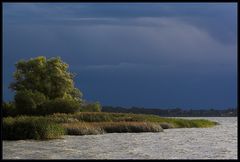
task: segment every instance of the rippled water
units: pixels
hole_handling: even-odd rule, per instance
[[[6,159],[237,159],[237,117],[210,117],[205,119],[213,120],[218,122],[221,124],[212,128],[192,128],[170,129],[165,129],[164,132],[154,133],[115,133],[99,135],[73,136],[65,136],[64,139],[45,141],[22,140],[16,141],[3,141],[3,158]]]

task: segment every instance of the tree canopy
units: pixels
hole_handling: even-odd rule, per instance
[[[13,107],[6,105],[6,111],[11,113],[15,109],[16,114],[33,115],[45,115],[59,112],[64,113],[73,113],[79,111],[82,101],[82,94],[79,89],[75,88],[73,78],[74,78],[74,74],[70,72],[68,64],[64,63],[59,57],[47,59],[45,56],[40,56],[26,61],[25,60],[21,60],[15,64],[16,70],[14,73],[14,81],[10,85],[11,89],[16,92],[14,98],[15,102]]]
[[[31,115],[47,115],[57,113],[73,113],[81,111],[101,111],[101,106],[99,102],[93,103],[86,103],[86,101],[82,99],[82,94],[80,90],[75,87],[73,79],[74,79],[75,75],[69,71],[69,67],[67,63],[63,62],[60,57],[47,58],[43,56],[38,57],[29,59],[30,60],[20,60],[15,64],[16,70],[13,75],[14,81],[10,83],[9,88],[15,92],[14,100],[13,102],[5,103],[3,104],[3,108],[4,116]]]
[[[20,91],[27,90],[34,92],[40,92],[48,99],[62,98],[71,99],[81,102],[82,94],[79,89],[75,88],[73,80],[74,74],[69,71],[69,66],[58,57],[56,58],[52,58],[48,59],[44,56],[40,56],[26,61],[25,60],[21,60],[15,64],[16,68],[16,72],[14,73],[14,77],[15,81],[10,84],[10,88],[16,92]]]

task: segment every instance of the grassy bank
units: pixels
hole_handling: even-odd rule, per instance
[[[203,119],[194,119],[190,120],[188,119],[172,118],[168,118],[160,117],[156,115],[135,114],[127,113],[116,113],[96,112],[81,112],[83,113],[67,114],[56,114],[49,116],[50,120],[60,123],[84,122],[152,122],[161,124],[163,127],[168,128],[194,128],[192,127],[198,128],[202,128],[211,127],[217,124],[217,122],[207,120]]]
[[[92,112],[81,112],[73,114],[57,114],[46,116],[29,116],[7,117],[3,119],[3,140],[12,140],[35,139],[39,140],[61,138],[63,134],[70,135],[88,135],[93,134],[112,133],[135,132],[160,132],[164,129],[173,128],[202,128],[211,127],[217,124],[216,122],[202,119],[197,119],[191,120],[175,118],[165,118],[154,115],[135,114],[121,113]]]
[[[159,124],[150,122],[90,122],[77,122],[75,123],[67,123],[63,124],[64,129],[65,128],[68,135],[79,135],[94,134],[113,133],[124,133],[129,132],[129,133],[148,132],[162,132],[163,130],[161,126]]]
[[[50,121],[46,118],[42,117],[37,117],[21,116],[19,117],[14,117],[16,118],[8,117],[3,119],[3,139],[6,140],[19,140],[30,139],[43,140],[61,138],[61,136],[65,134],[65,132],[64,128],[60,125],[56,123]]]

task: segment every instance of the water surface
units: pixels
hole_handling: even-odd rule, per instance
[[[3,159],[237,159],[237,117],[201,117],[201,119],[207,119],[219,122],[220,125],[210,128],[191,128],[169,129],[165,129],[164,132],[152,133],[113,133],[98,135],[74,136],[64,136],[64,139],[60,139],[47,141],[21,140],[17,141],[3,141]]]

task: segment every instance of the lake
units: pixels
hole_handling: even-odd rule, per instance
[[[191,128],[169,129],[164,129],[164,132],[152,133],[113,133],[98,135],[74,136],[64,136],[64,139],[51,140],[47,141],[22,140],[16,141],[3,141],[3,159],[237,159],[237,117],[199,117],[199,119],[207,119],[219,122],[221,124],[211,128]],[[183,117],[187,119],[197,119],[197,117]]]

